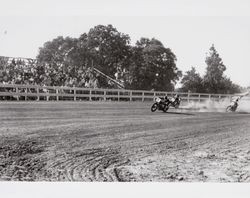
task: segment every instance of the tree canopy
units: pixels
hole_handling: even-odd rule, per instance
[[[182,85],[181,90],[183,91],[200,92],[210,93],[231,94],[236,93],[241,91],[241,87],[233,83],[224,73],[226,71],[226,67],[223,62],[222,59],[217,51],[214,46],[215,45],[212,45],[207,56],[206,57],[205,62],[207,65],[205,75],[201,78],[200,74],[196,73],[195,68],[193,68],[189,71],[187,71],[182,80]]]
[[[177,58],[173,51],[168,47],[164,46],[162,42],[155,38],[148,38],[142,37],[133,45],[131,45],[129,35],[119,32],[116,28],[111,25],[97,25],[89,30],[87,33],[82,33],[78,38],[64,37],[60,36],[50,41],[46,41],[39,51],[36,64],[28,65],[20,59],[10,61],[4,57],[0,57],[0,81],[19,84],[28,83],[43,85],[62,86],[90,87],[95,88],[105,88],[124,87],[127,89],[134,89],[164,91],[174,91],[176,83],[182,76],[182,72],[177,68],[176,64]],[[241,87],[233,83],[230,78],[225,75],[226,67],[221,58],[214,45],[212,45],[205,59],[207,67],[203,77],[193,67],[183,75],[181,82],[182,86],[180,90],[186,92],[223,93],[227,94],[241,92]]]
[[[222,60],[219,55],[214,46],[213,44],[212,46],[209,50],[209,55],[207,56],[205,61],[207,65],[206,71],[203,81],[204,79],[204,84],[206,91],[206,92],[217,93],[221,92],[222,90],[226,88],[224,82],[225,82],[224,71],[226,70],[226,66],[223,64]]]
[[[181,72],[177,69],[176,64],[176,56],[169,48],[165,48],[162,43],[158,40],[153,38],[154,39],[141,38],[136,44],[133,48],[133,54],[132,63],[129,69],[131,80],[131,86],[136,89],[142,89],[149,90],[153,89],[155,90],[170,91],[174,90],[174,85],[181,75]]]
[[[165,47],[160,40],[153,38],[147,38],[143,37],[138,40],[135,45],[131,45],[129,35],[119,32],[116,28],[111,25],[99,25],[92,28],[86,33],[82,33],[78,38],[64,37],[60,36],[50,41],[45,42],[43,47],[39,48],[39,52],[37,56],[37,63],[34,59],[31,65],[20,59],[12,59],[12,62],[6,57],[0,57],[0,82],[20,84],[36,84],[41,85],[64,86],[88,87],[97,88],[113,88],[119,85],[123,84],[126,89],[134,89],[164,91],[174,91],[176,83],[182,76],[182,72],[177,68],[176,63],[177,59],[175,54],[169,47]],[[212,45],[205,59],[207,67],[203,77],[193,67],[183,75],[181,82],[182,86],[179,90],[186,92],[220,93],[231,94],[240,92],[243,89],[238,85],[233,83],[230,78],[225,75],[226,67],[221,58],[214,45]]]
[[[109,87],[110,85],[108,80],[92,72],[92,76],[88,75],[86,76],[87,71],[91,73],[91,68],[94,67],[112,78],[120,81],[124,84],[126,88],[137,89],[170,91],[174,90],[174,86],[181,75],[181,73],[176,66],[176,57],[170,48],[166,48],[159,40],[155,39],[141,38],[133,47],[130,43],[130,39],[129,35],[120,32],[111,25],[99,25],[90,29],[88,33],[84,33],[78,38],[72,38],[68,37],[64,38],[60,36],[53,40],[45,43],[44,46],[39,49],[39,53],[37,56],[38,61],[44,65],[44,69],[40,71],[45,73],[46,79],[51,79],[47,82],[51,85],[62,85],[64,82],[73,79],[79,87],[79,81],[84,78],[84,81],[88,81],[93,78],[98,81],[98,87]]]
[[[181,81],[182,85],[181,91],[182,90],[184,92],[192,92],[196,93],[200,92],[204,92],[203,86],[202,83],[203,80],[199,73],[197,73],[195,68],[193,66],[190,71],[187,71],[185,75],[183,77]]]

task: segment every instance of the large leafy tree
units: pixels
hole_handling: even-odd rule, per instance
[[[76,63],[77,43],[78,39],[68,37],[64,38],[63,39],[62,35],[51,41],[46,42],[43,47],[42,46],[39,50],[39,54],[37,55],[37,59],[39,63],[39,67],[37,68],[40,74],[44,76],[44,79],[42,79],[46,84],[51,85],[63,85],[67,78],[66,73],[70,76],[75,76],[78,71],[79,64],[78,66]]]
[[[129,61],[129,57],[131,56],[130,45],[129,46],[130,39],[128,35],[119,32],[111,25],[106,26],[98,25],[93,28],[92,27],[88,33],[83,33],[77,40],[74,44],[73,49],[71,48],[66,49],[66,53],[69,49],[70,53],[69,52],[65,57],[65,53],[61,53],[63,58],[61,58],[64,64],[69,65],[74,65],[74,68],[77,68],[78,73],[83,73],[82,78],[98,78],[98,83],[100,87],[111,87],[107,79],[102,76],[95,73],[91,69],[93,66],[112,78],[115,78],[115,74],[119,71],[121,73],[124,69],[128,67]]]
[[[170,91],[174,89],[174,85],[181,75],[181,72],[177,68],[175,63],[176,61],[176,56],[169,48],[165,48],[159,40],[155,39],[141,38],[136,44],[136,45],[133,49],[133,56],[132,63],[129,70],[129,75],[130,87],[134,89],[152,90],[153,89],[155,90]]]
[[[89,76],[88,74],[92,71],[88,68],[95,67],[112,78],[115,78],[115,74],[119,71],[120,73],[124,71],[128,68],[131,52],[130,39],[128,35],[119,32],[111,25],[103,26],[102,24],[90,29],[88,33],[84,33],[77,39],[68,37],[64,38],[60,36],[53,40],[45,43],[43,47],[39,49],[39,53],[37,57],[39,63],[44,65],[44,70],[39,66],[39,72],[44,74],[45,78],[44,80],[46,84],[55,85],[63,85],[67,78],[71,77],[78,76],[77,82],[81,80],[80,78],[85,78],[84,72],[89,77],[87,78],[98,77],[98,76],[93,73]],[[99,86],[104,87],[109,87],[108,80],[99,76],[99,82]],[[82,72],[82,76],[78,74]]]
[[[114,78],[117,70],[122,70],[128,68],[129,58],[131,56],[130,37],[126,34],[121,33],[115,28],[111,25],[103,26],[105,25],[99,25],[91,28],[87,35],[86,45],[88,50],[90,54],[90,58],[92,59],[93,66],[100,70],[107,75]]]
[[[187,71],[185,75],[183,77],[181,81],[182,84],[181,91],[186,92],[202,92],[204,91],[203,86],[203,80],[199,73],[198,73],[194,67],[192,67],[191,70]]]
[[[37,57],[40,64],[38,69],[40,76],[44,76],[44,79],[40,79],[46,84],[53,85],[64,85],[68,78],[77,76],[77,80],[94,78],[98,80],[98,87],[111,87],[108,80],[95,74],[91,68],[95,67],[105,74],[111,77],[120,80],[125,84],[126,88],[141,89],[152,90],[150,89],[161,90],[173,90],[176,82],[182,74],[176,67],[176,56],[169,48],[165,48],[159,40],[143,38],[137,42],[135,46],[130,46],[130,39],[128,35],[119,32],[111,25],[104,26],[102,25],[98,25],[93,28],[87,33],[82,34],[78,39],[67,37],[66,38],[60,37],[45,43],[43,47],[39,49],[39,53]]]

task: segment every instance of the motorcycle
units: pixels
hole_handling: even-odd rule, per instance
[[[175,100],[173,97],[172,101],[171,99],[169,105],[170,105],[175,108],[177,108],[175,109],[179,108],[181,100],[180,98],[176,98]]]
[[[169,103],[167,103],[160,98],[158,97],[155,99],[155,103],[152,105],[151,110],[153,112],[155,112],[158,108],[158,110],[162,110],[163,112],[167,112],[169,108]]]
[[[232,102],[228,107],[227,105],[226,112],[235,112],[238,106],[238,103],[234,102]]]

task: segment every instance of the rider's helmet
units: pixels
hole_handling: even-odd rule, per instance
[[[163,98],[166,100],[168,100],[168,96],[167,95]]]
[[[175,94],[173,98],[174,98],[175,101],[179,100],[179,95],[177,94]]]

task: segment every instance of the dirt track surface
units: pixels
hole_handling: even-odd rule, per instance
[[[176,110],[170,109],[169,113],[157,112],[150,112],[151,103],[135,103],[87,102],[1,102],[0,107],[0,180],[23,181],[143,181],[192,182],[203,181],[208,182],[212,181],[219,182],[250,182],[250,114],[246,113],[204,112],[197,112],[189,110]]]

